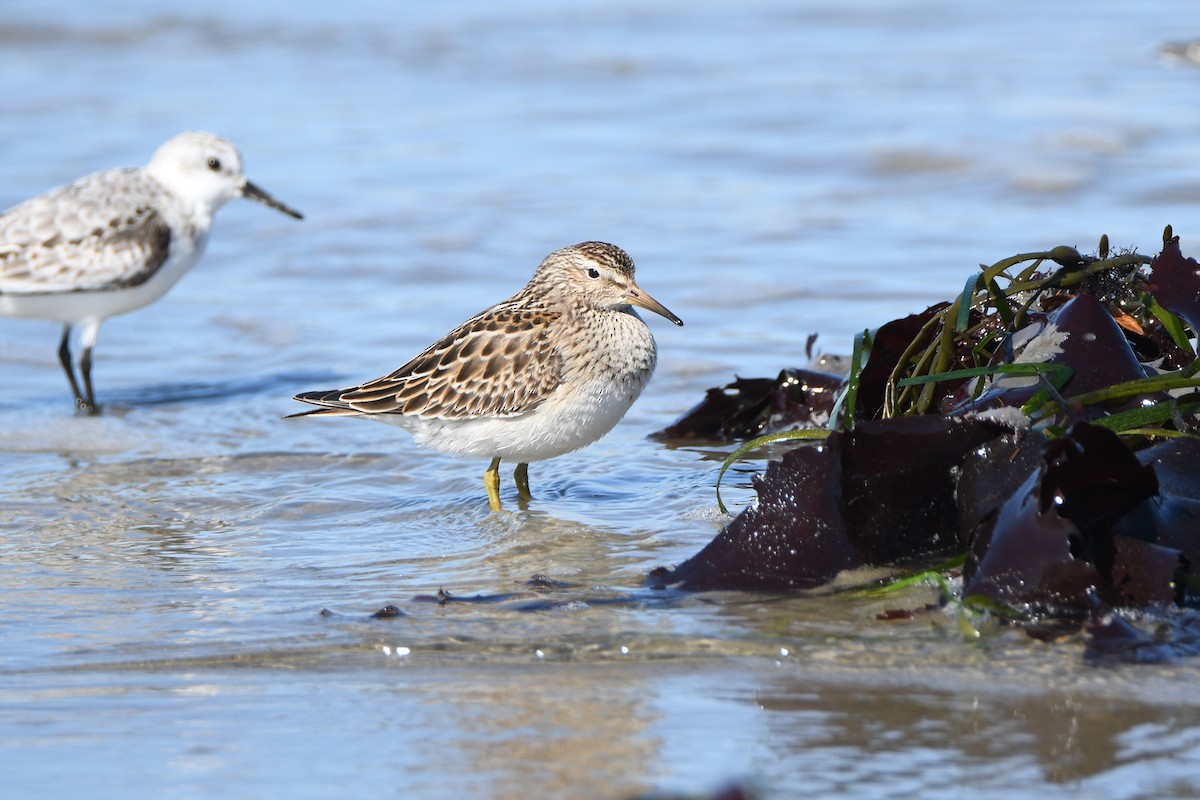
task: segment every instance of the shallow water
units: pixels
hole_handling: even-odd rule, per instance
[[[1200,153],[1194,122],[1200,71],[1159,62],[1158,44],[1193,33],[1195,9],[1184,3],[1007,4],[754,2],[459,3],[410,11],[391,4],[236,4],[219,0],[194,10],[160,11],[138,4],[7,3],[0,24],[2,207],[97,168],[143,162],[162,139],[192,126],[223,133],[241,146],[252,179],[308,215],[302,224],[245,202],[224,209],[203,262],[162,302],[104,326],[94,372],[106,416],[75,418],[54,354],[54,325],[0,319],[0,675],[0,754],[7,796],[179,796],[625,797],[652,791],[712,791],[733,780],[758,786],[764,796],[975,797],[1186,797],[1200,794],[1198,665],[1086,666],[1078,640],[1051,646],[1002,630],[965,645],[948,615],[879,623],[880,603],[836,593],[814,597],[680,596],[641,588],[648,569],[690,557],[722,527],[712,488],[725,447],[669,447],[647,440],[716,384],[800,364],[809,332],[826,351],[846,351],[853,333],[954,294],[978,263],[1063,243],[1091,252],[1100,236],[1153,253],[1168,222],[1197,254]],[[535,502],[519,510],[508,471],[501,480],[511,514],[488,514],[479,465],[419,450],[397,429],[353,420],[279,420],[297,408],[290,395],[382,375],[467,316],[518,289],[546,252],[581,239],[613,240],[637,258],[640,283],[688,323],[682,330],[650,318],[660,345],[659,373],[625,420],[596,446],[531,468]],[[748,503],[751,462],[726,477],[726,502]],[[431,602],[441,589],[465,602]],[[389,603],[403,614],[373,619]]]

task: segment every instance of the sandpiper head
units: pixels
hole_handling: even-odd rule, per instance
[[[538,274],[554,278],[547,283],[559,283],[569,288],[576,302],[582,301],[589,308],[614,310],[633,305],[652,311],[681,326],[683,322],[665,307],[640,288],[634,280],[635,266],[631,257],[622,248],[603,242],[588,241],[553,252],[539,265]]]
[[[244,174],[242,158],[236,147],[226,139],[209,133],[190,131],[175,136],[158,148],[146,168],[146,172],[178,197],[191,202],[211,215],[229,200],[238,197],[247,197],[298,219],[303,219],[299,212],[282,203],[248,180]]]

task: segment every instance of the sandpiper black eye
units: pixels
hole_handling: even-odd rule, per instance
[[[594,268],[588,268],[588,277],[595,279],[600,277],[600,274],[598,270]]]
[[[208,158],[207,165],[213,172],[220,171],[221,167],[220,161],[216,158]]]

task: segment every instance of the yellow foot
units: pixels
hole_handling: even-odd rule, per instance
[[[484,481],[488,496],[489,504],[492,511],[497,512],[502,510],[499,493],[499,471],[500,457],[494,457],[484,475]]]
[[[522,501],[527,501],[533,498],[530,491],[528,476],[528,463],[519,463],[514,471],[514,479],[518,492],[518,499]]]

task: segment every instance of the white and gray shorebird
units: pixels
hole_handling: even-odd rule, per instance
[[[240,153],[231,142],[209,133],[185,132],[166,141],[143,168],[118,168],[95,173],[21,203],[0,215],[0,314],[13,317],[46,319],[64,324],[58,355],[80,409],[93,414],[97,409],[91,376],[93,350],[104,319],[143,307],[164,295],[199,259],[208,239],[215,212],[231,199],[244,196],[301,220],[303,215],[275,199],[245,177]],[[76,377],[70,350],[72,327],[81,328],[80,382]]]
[[[526,286],[510,298],[474,316],[390,374],[351,388],[301,393],[295,399],[322,407],[290,416],[360,416],[393,424],[412,432],[418,444],[455,455],[492,459],[484,477],[490,506],[500,511],[498,467],[502,459],[517,462],[514,478],[521,501],[529,500],[528,463],[558,456],[586,446],[606,434],[623,417],[649,381],[658,359],[654,336],[631,306],[650,310],[681,326],[682,321],[641,289],[634,280],[634,262],[622,249],[608,243],[586,242],[555,251],[544,259]]]

